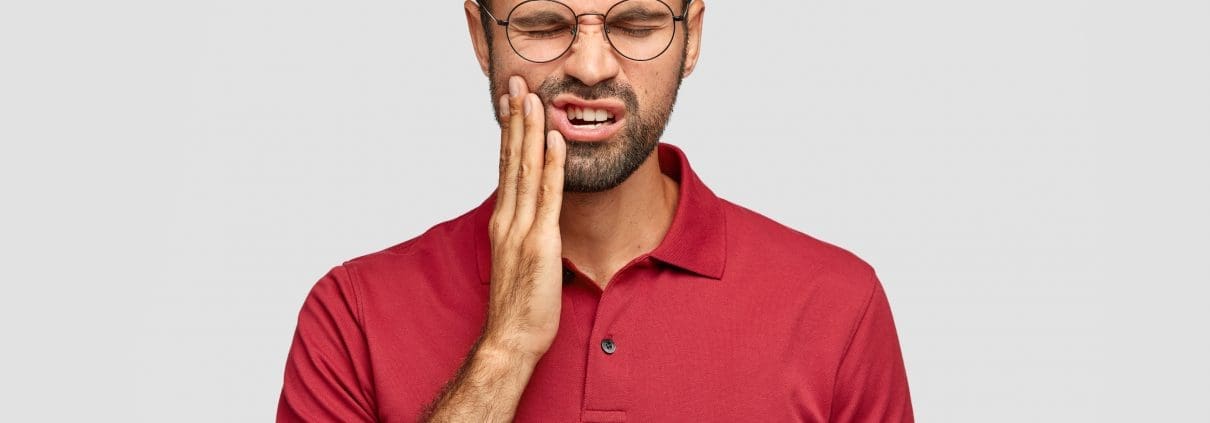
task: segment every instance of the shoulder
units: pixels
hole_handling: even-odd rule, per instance
[[[478,228],[476,214],[480,209],[476,208],[450,220],[436,224],[417,236],[384,249],[347,260],[341,266],[353,281],[364,290],[397,289],[402,284],[408,284],[415,289],[415,282],[423,280],[454,280],[461,276],[469,276],[475,274],[477,258],[475,244],[477,236],[485,234],[485,228]]]
[[[726,200],[722,200],[727,222],[728,242],[728,273],[735,271],[752,271],[772,277],[764,279],[778,285],[791,284],[787,288],[797,291],[805,289],[817,293],[863,303],[879,285],[875,270],[871,264],[850,250],[787,226],[757,212]]]

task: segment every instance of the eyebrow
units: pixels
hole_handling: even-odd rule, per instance
[[[511,18],[508,22],[523,26],[534,26],[560,24],[566,24],[568,21],[564,15],[554,12],[545,11]]]
[[[658,20],[666,18],[671,15],[666,11],[641,8],[634,8],[610,15],[611,20],[615,19],[624,20]]]

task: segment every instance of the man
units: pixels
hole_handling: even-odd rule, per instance
[[[853,254],[786,227],[715,196],[694,173],[680,148],[657,142],[667,122],[682,78],[692,73],[699,55],[705,2],[646,0],[485,0],[482,4],[469,0],[463,5],[475,53],[489,80],[501,130],[499,179],[496,192],[478,207],[405,243],[338,265],[316,284],[303,306],[287,364],[278,421],[535,421],[539,422],[792,421],[912,421],[906,377],[887,299],[872,268]]]

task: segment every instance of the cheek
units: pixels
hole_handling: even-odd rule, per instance
[[[511,76],[521,76],[526,82],[528,92],[535,92],[547,78],[551,76],[555,69],[551,64],[537,64],[520,59],[506,43],[504,52],[497,51],[494,58],[492,81],[495,88],[493,94],[495,98],[508,93],[508,82]]]
[[[632,66],[627,72],[630,82],[636,93],[641,107],[645,113],[651,113],[650,110],[665,107],[674,94],[677,87],[677,82],[680,72],[675,67],[676,63],[655,63],[659,60],[639,63],[639,66]],[[659,65],[645,68],[642,65]]]

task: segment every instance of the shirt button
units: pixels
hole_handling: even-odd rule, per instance
[[[575,274],[572,270],[565,268],[563,270],[563,281],[564,283],[568,283],[572,282],[575,278]]]
[[[602,350],[607,354],[613,354],[616,350],[616,345],[614,341],[609,338],[605,338],[601,343]]]

